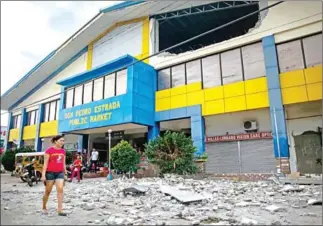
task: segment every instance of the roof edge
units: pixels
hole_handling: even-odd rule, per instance
[[[101,76],[101,74],[111,73],[116,70],[119,70],[128,64],[138,60],[132,56],[128,54],[126,54],[114,60],[108,62],[102,65],[100,65],[90,70],[85,71],[77,74],[71,77],[58,81],[56,84],[66,87],[70,87],[86,81],[89,80],[88,76],[84,76],[87,75],[91,75],[90,81],[91,80]]]
[[[139,0],[137,1],[125,1],[115,5],[105,8],[100,10],[101,13],[107,13],[113,11],[122,9],[135,5],[140,4],[146,2],[145,0]]]

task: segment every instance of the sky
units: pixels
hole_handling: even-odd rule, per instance
[[[97,14],[99,10],[121,2],[122,1],[1,1],[1,95],[4,93],[23,77],[29,71],[52,51],[58,47],[87,22]],[[1,112],[1,125],[7,126],[8,115]]]

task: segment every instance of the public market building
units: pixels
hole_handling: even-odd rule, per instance
[[[287,1],[202,37],[171,49],[151,58],[147,57],[209,30],[222,25],[275,3],[266,1],[214,1],[128,1],[104,9],[64,43],[52,52],[1,97],[1,109],[10,111],[8,131],[4,147],[29,146],[40,152],[50,146],[50,137],[60,133],[65,134],[65,148],[70,151],[98,149],[101,159],[107,159],[108,147],[107,130],[113,129],[113,145],[123,139],[140,146],[167,130],[184,132],[193,139],[197,156],[207,152],[208,158],[204,169],[209,173],[274,173],[279,165],[284,172],[322,173],[322,166],[315,162],[322,154],[322,1]]]

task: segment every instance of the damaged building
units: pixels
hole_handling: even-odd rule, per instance
[[[184,132],[191,137],[196,148],[196,155],[201,156],[206,152],[208,157],[205,166],[206,173],[227,174],[249,173],[296,172],[307,174],[321,174],[322,138],[322,3],[313,1],[284,2],[261,12],[257,11],[276,3],[269,1],[126,1],[102,10],[70,38],[51,53],[1,97],[1,109],[9,111],[8,134],[5,141],[6,148],[17,146],[29,146],[41,152],[50,146],[50,137],[60,133],[65,134],[66,151],[99,150],[101,160],[108,158],[108,128],[113,130],[112,146],[124,139],[143,149],[145,143],[168,130]],[[216,28],[220,29],[198,38],[192,38]]]

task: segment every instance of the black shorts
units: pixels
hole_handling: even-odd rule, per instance
[[[54,181],[58,179],[63,179],[64,181],[65,176],[64,172],[46,172],[46,180],[50,181]]]

